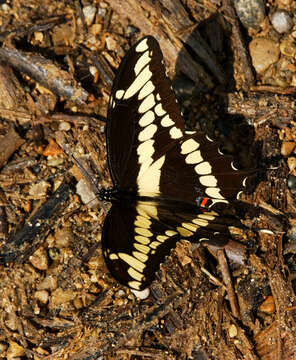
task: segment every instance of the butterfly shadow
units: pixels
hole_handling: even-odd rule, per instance
[[[220,14],[207,19],[186,36],[182,36],[183,46],[178,56],[175,69],[176,74],[173,80],[173,87],[181,107],[185,122],[185,127],[189,130],[200,130],[219,144],[219,149],[226,155],[232,155],[235,165],[239,170],[248,172],[248,181],[242,197],[243,202],[239,201],[231,202],[230,211],[234,210],[238,218],[259,216],[262,210],[255,206],[252,195],[259,184],[267,179],[269,167],[279,165],[280,154],[275,155],[264,152],[264,144],[262,140],[257,140],[252,118],[247,118],[243,107],[244,103],[244,97],[248,99],[248,94],[238,94],[236,86],[242,86],[237,75],[235,80],[235,72],[243,74],[243,70],[234,68],[235,60],[231,42],[231,27]],[[186,70],[189,56],[193,62],[199,63],[190,73]],[[276,216],[267,210],[263,210],[266,216],[272,219],[272,223],[277,223]],[[223,212],[224,208],[219,210]]]

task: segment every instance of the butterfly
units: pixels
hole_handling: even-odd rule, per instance
[[[109,101],[106,130],[107,158],[113,186],[112,190],[101,190],[100,198],[111,201],[112,205],[106,217],[102,232],[102,246],[104,258],[110,272],[117,281],[135,290],[143,290],[151,284],[160,265],[178,241],[185,239],[193,242],[206,241],[222,243],[227,241],[227,226],[224,220],[215,209],[220,204],[228,204],[231,199],[235,199],[243,188],[247,179],[246,172],[236,170],[232,157],[223,155],[215,142],[200,132],[185,131],[184,122],[169,79],[166,75],[162,52],[156,39],[149,36],[143,38],[127,52],[118,69],[113,85]]]

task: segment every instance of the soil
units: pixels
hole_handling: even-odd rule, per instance
[[[0,114],[0,359],[225,359],[296,359],[296,291],[295,195],[296,177],[295,76],[296,32],[295,3],[291,1],[265,1],[260,25],[245,26],[245,16],[253,16],[252,21],[260,21],[253,14],[241,15],[230,0],[218,1],[166,0],[154,1],[86,1],[12,0],[0,3]],[[251,169],[251,181],[240,202],[234,202],[231,210],[244,226],[230,226],[232,238],[222,250],[181,241],[161,266],[147,298],[143,300],[112,278],[105,264],[101,250],[101,233],[108,206],[97,200],[95,188],[112,187],[106,157],[105,127],[108,102],[116,69],[129,47],[144,35],[152,35],[159,41],[170,77],[184,114],[186,129],[200,129],[220,144],[224,152],[231,154],[242,169]],[[257,38],[266,38],[268,46],[274,46],[274,61],[266,66],[265,59],[250,53],[249,44]],[[283,8],[291,18],[292,26],[283,33],[277,33],[270,17]]]

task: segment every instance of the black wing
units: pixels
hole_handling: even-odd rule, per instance
[[[110,272],[117,281],[131,288],[138,290],[143,290],[152,282],[159,267],[166,257],[175,246],[177,241],[184,239],[192,241],[201,240],[217,239],[218,243],[222,246],[224,241],[226,242],[229,235],[225,219],[220,217],[213,211],[184,211],[183,207],[163,207],[158,204],[139,202],[135,204],[130,204],[123,202],[118,204],[113,204],[105,220],[102,236],[102,245],[105,261]]]
[[[172,89],[170,80],[166,77],[162,53],[157,41],[151,37],[145,37],[130,49],[122,61],[115,78],[109,102],[107,129],[107,148],[109,167],[114,185],[120,188],[137,191],[138,187],[137,182],[140,176],[148,166],[157,160],[173,146],[175,141],[182,137],[184,126],[179,107]]]
[[[185,134],[183,119],[169,80],[166,76],[161,50],[156,40],[151,37],[145,37],[129,50],[119,68],[114,83],[109,103],[107,129],[107,148],[109,167],[114,185],[121,190],[130,190],[146,196],[177,199],[187,202],[195,203],[197,198],[207,197],[212,198],[214,203],[219,202],[227,202],[227,199],[234,198],[242,188],[247,173],[236,171],[232,163],[232,158],[221,154],[216,144],[200,133]]]
[[[108,110],[107,137],[107,147],[109,167],[113,183],[118,189],[131,191],[141,196],[151,197],[151,203],[129,203],[123,202],[113,205],[105,220],[102,237],[102,243],[105,260],[110,271],[118,281],[134,289],[141,290],[150,284],[162,260],[182,237],[195,242],[201,239],[219,240],[222,244],[228,233],[224,219],[208,207],[235,198],[242,189],[247,173],[235,170],[231,158],[220,153],[217,145],[202,134],[194,132],[189,133],[184,131],[184,123],[169,80],[165,74],[162,53],[156,40],[151,37],[144,37],[130,50],[122,61],[115,79]],[[207,209],[202,209],[198,206],[206,199],[211,199],[206,201]]]

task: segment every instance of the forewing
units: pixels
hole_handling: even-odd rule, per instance
[[[173,146],[175,142],[183,136],[184,125],[180,110],[171,87],[171,81],[166,77],[162,53],[157,41],[149,36],[142,39],[130,49],[123,59],[116,75],[109,103],[107,125],[107,148],[109,167],[114,185],[122,189],[138,190],[137,180],[142,173]]]

